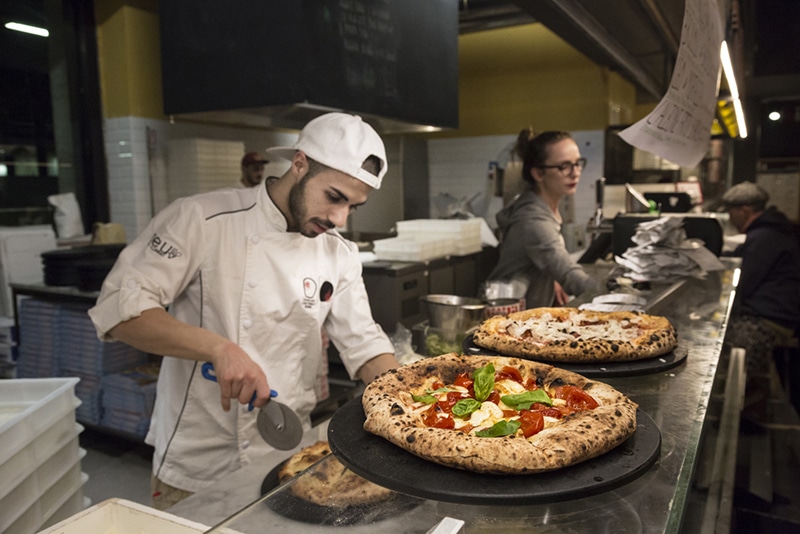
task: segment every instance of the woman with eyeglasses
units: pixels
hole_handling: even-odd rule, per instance
[[[489,276],[489,281],[502,281],[523,280],[528,287],[525,297],[527,308],[565,305],[569,295],[578,295],[597,287],[595,283],[569,255],[561,230],[562,219],[558,207],[562,197],[575,194],[586,160],[581,155],[577,144],[568,132],[548,131],[535,135],[529,128],[520,133],[515,150],[522,161],[522,177],[526,184],[525,189],[513,202],[495,215],[501,235],[500,257],[497,265]]]

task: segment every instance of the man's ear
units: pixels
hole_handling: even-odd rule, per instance
[[[307,157],[303,151],[297,150],[292,160],[290,169],[297,182],[308,173],[309,166]]]

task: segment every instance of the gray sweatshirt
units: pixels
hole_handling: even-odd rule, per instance
[[[511,204],[496,214],[496,218],[502,237],[499,262],[490,275],[488,280],[507,281],[516,278],[523,279],[529,283],[526,298],[526,308],[552,306],[554,299],[554,281],[558,281],[569,295],[579,295],[596,287],[595,283],[569,255],[561,231],[561,225],[546,202],[529,187]]]

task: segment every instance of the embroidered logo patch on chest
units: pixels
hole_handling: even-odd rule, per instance
[[[303,279],[303,306],[308,309],[312,308],[318,304],[318,302],[328,302],[332,297],[334,290],[332,283],[328,281],[323,282],[320,286],[313,278],[307,277]],[[317,290],[319,287],[319,293]]]

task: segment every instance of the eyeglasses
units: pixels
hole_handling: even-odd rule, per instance
[[[582,170],[586,166],[587,162],[587,158],[580,158],[573,162],[566,162],[556,165],[543,165],[538,168],[545,169],[551,169],[549,168],[557,169],[560,173],[564,175],[568,175],[573,173],[576,166],[578,170]]]

